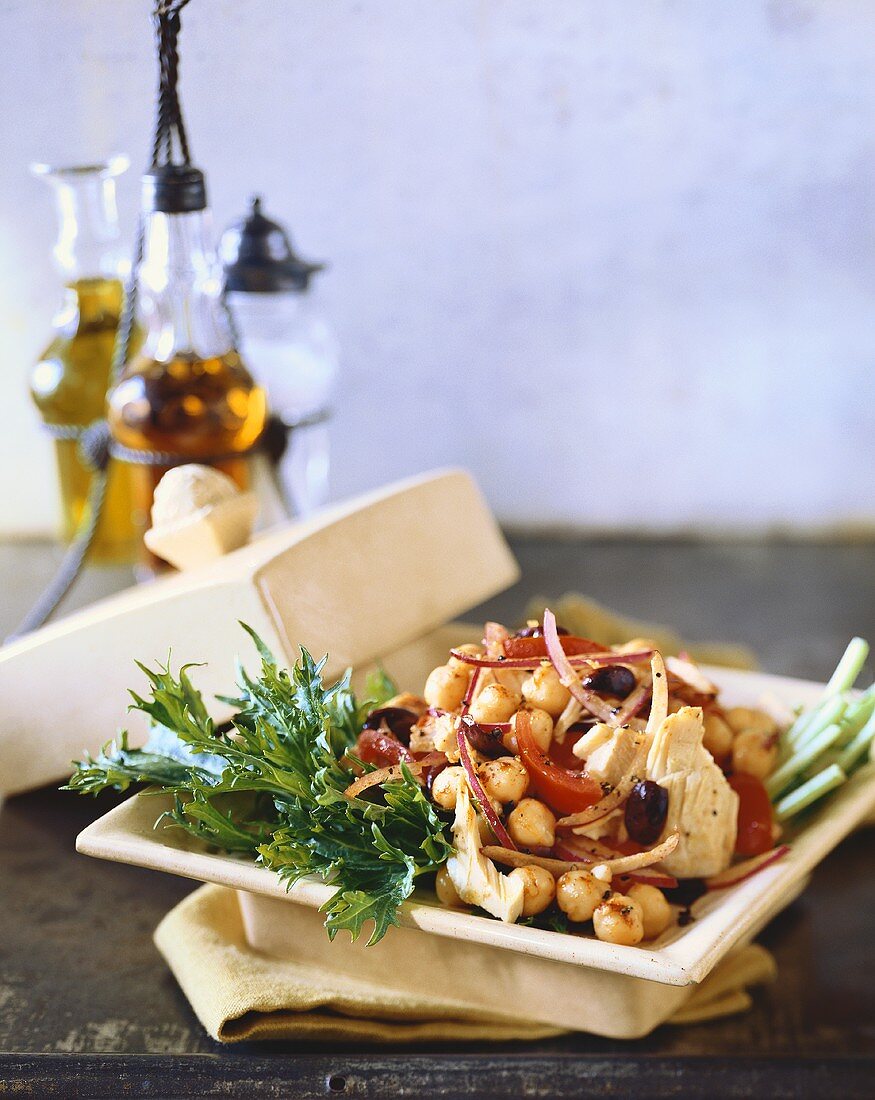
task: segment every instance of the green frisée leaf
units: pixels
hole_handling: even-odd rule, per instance
[[[276,827],[276,816],[269,805],[259,807],[258,801],[246,800],[240,795],[227,796],[223,799],[201,789],[194,789],[189,799],[176,792],[173,809],[162,815],[156,823],[156,828],[165,822],[181,827],[204,843],[227,851],[257,853],[259,846],[267,841]],[[258,816],[259,808],[264,814],[263,818]]]
[[[141,749],[129,749],[126,733],[122,733],[117,741],[109,741],[94,759],[88,753],[77,765],[69,783],[60,789],[95,795],[110,787],[123,792],[133,784],[153,784],[169,790],[188,787],[197,777],[206,782],[210,775],[205,771],[201,774],[195,765],[188,764],[167,755],[151,752],[148,747]]]
[[[330,773],[320,774],[314,786],[316,797],[309,806],[299,802],[284,809],[284,826],[277,830],[271,842],[259,849],[262,861],[290,884],[313,872],[339,886],[322,910],[327,913],[326,927],[331,938],[344,928],[356,939],[367,920],[375,923],[369,943],[376,943],[397,920],[397,909],[412,892],[416,876],[437,869],[452,852],[437,814],[411,773],[403,766],[401,778],[383,784],[385,806],[355,798],[349,799],[333,786]]]
[[[173,806],[155,823],[182,828],[202,842],[227,851],[249,853],[291,885],[313,873],[336,888],[324,909],[329,937],[347,929],[355,939],[367,923],[374,923],[369,942],[375,944],[398,919],[398,908],[411,893],[418,875],[436,871],[452,852],[443,824],[412,773],[403,766],[400,777],[382,785],[382,804],[344,795],[356,775],[350,755],[368,711],[395,694],[395,684],[381,671],[367,681],[365,702],[359,703],[350,688],[349,673],[327,688],[321,679],[325,661],[316,662],[302,647],[299,663],[290,670],[281,668],[259,637],[244,624],[262,660],[258,675],[252,676],[238,663],[236,696],[221,698],[236,709],[231,722],[217,727],[189,676],[187,664],[174,675],[169,663],[154,669],[139,664],[151,688],[145,697],[132,692],[132,708],[147,714],[152,733],[144,749],[130,749],[126,735],[106,745],[98,756],[81,760],[65,789],[96,794],[110,786],[123,791],[133,784],[143,784],[173,794]]]
[[[381,706],[398,693],[396,684],[388,674],[380,667],[370,673],[365,681],[365,699],[369,702],[371,710]]]

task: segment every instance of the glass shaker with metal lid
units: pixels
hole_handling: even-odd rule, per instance
[[[321,314],[311,288],[312,276],[325,268],[321,263],[309,263],[296,255],[284,226],[263,215],[261,197],[253,197],[248,215],[229,226],[222,235],[219,250],[224,269],[226,299],[236,321],[242,354],[266,390],[271,410],[287,428],[287,440],[280,439],[275,454],[287,443],[280,461],[280,481],[291,512],[304,517],[326,502],[329,492],[329,447],[328,420],[338,367],[338,348],[334,335]]]

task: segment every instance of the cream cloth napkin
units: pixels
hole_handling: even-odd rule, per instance
[[[673,630],[663,625],[623,616],[579,593],[566,593],[557,600],[547,601],[539,597],[532,600],[526,610],[527,617],[541,620],[545,606],[549,605],[557,616],[557,621],[573,633],[607,645],[623,644],[635,638],[651,639],[663,653],[675,655],[685,649],[694,659],[703,663],[753,670],[757,667],[756,657],[747,647],[719,642],[691,643],[684,640]]]
[[[223,1044],[247,1040],[310,1040],[397,1044],[442,1041],[489,1041],[534,1040],[563,1034],[561,1030],[531,1022],[491,1016],[428,991],[413,996],[384,990],[312,967],[259,954],[248,945],[235,892],[226,888],[207,884],[189,895],[165,917],[155,932],[155,942],[208,1034]],[[746,1010],[752,1003],[747,987],[773,980],[776,970],[773,958],[763,947],[753,944],[723,962],[692,994],[670,1022],[683,1024],[717,1018]]]
[[[196,890],[165,917],[155,932],[155,941],[208,1034],[220,1042],[302,1039],[396,1044],[441,1041],[487,1041],[531,1040],[563,1034],[562,1030],[512,1018],[491,1017],[460,1002],[448,1000],[431,991],[416,995],[392,992],[296,962],[276,959],[255,951],[247,943],[236,894],[225,888],[209,885]],[[746,1011],[753,1003],[747,988],[773,980],[776,970],[772,956],[762,947],[752,944],[720,963],[669,1021],[683,1025]],[[623,618],[580,595],[568,594],[552,605],[561,623],[574,632],[609,645],[624,642],[636,636],[650,637],[669,653],[685,647],[682,639],[662,626]],[[750,652],[739,647],[715,645],[686,648],[701,660],[750,668],[756,663]],[[537,616],[543,611],[543,601],[534,601],[528,612]]]

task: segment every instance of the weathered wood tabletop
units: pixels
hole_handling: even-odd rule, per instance
[[[755,994],[755,1008],[746,1015],[694,1026],[664,1026],[647,1038],[627,1044],[579,1034],[541,1043],[368,1050],[270,1044],[219,1047],[206,1037],[151,942],[152,931],[165,912],[193,888],[191,883],[143,870],[90,860],[73,852],[74,835],[112,803],[45,790],[9,800],[0,812],[0,1092],[42,1096],[489,1096],[872,1096],[875,1091],[875,860],[871,828],[849,838],[815,873],[809,889],[760,937],[779,962],[779,981]],[[513,543],[524,572],[521,584],[488,604],[491,617],[517,620],[528,597],[578,588],[623,612],[671,623],[692,640],[724,639],[751,644],[767,670],[812,678],[825,678],[852,632],[875,638],[874,549],[868,545],[636,542],[517,538]],[[39,544],[0,545],[0,632],[10,630],[50,569],[53,552]],[[123,570],[90,574],[76,599],[81,602],[126,583]]]

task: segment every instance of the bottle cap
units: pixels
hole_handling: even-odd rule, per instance
[[[195,167],[171,164],[151,168],[142,176],[142,205],[144,213],[159,212],[173,214],[191,213],[204,210],[207,205],[204,173]]]
[[[307,262],[295,254],[288,233],[281,224],[266,217],[261,213],[262,199],[258,195],[252,196],[250,210],[247,216],[232,223],[222,234],[219,245],[219,254],[224,267],[226,290],[233,292],[266,293],[282,291],[306,292],[313,275],[325,268],[325,264]]]

